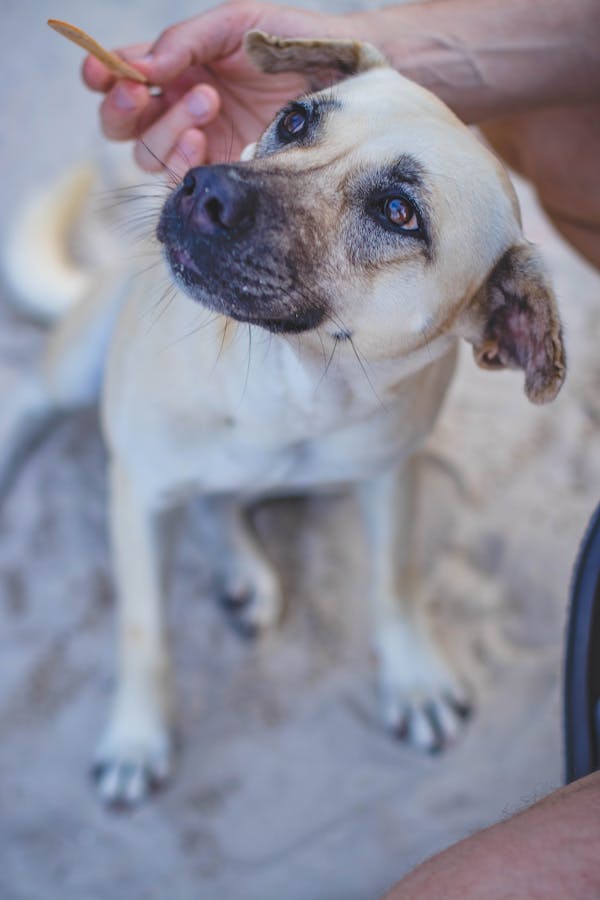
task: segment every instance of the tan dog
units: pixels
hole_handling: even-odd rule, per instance
[[[421,749],[434,750],[454,738],[469,701],[419,616],[419,589],[411,563],[414,492],[412,457],[433,425],[451,379],[459,337],[470,340],[480,366],[523,368],[526,394],[536,403],[555,397],[566,369],[554,297],[534,249],[523,240],[516,197],[500,163],[438,99],[393,71],[372,47],[345,42],[278,40],[255,32],[248,36],[247,51],[265,71],[335,68],[353,76],[333,89],[303,97],[282,111],[241,163],[192,169],[164,206],[157,233],[180,291],[161,315],[160,329],[149,329],[146,316],[152,273],[129,282],[116,272],[112,291],[100,287],[55,327],[41,372],[16,399],[4,427],[2,471],[4,481],[30,438],[58,412],[77,407],[101,391],[104,433],[110,451],[111,523],[120,604],[120,673],[114,708],[98,752],[96,773],[101,797],[110,802],[134,803],[168,774],[170,762],[168,659],[162,623],[162,593],[155,525],[157,513],[194,493],[208,498],[224,547],[223,591],[240,626],[254,632],[276,623],[281,609],[280,585],[247,521],[246,507],[261,496],[357,485],[370,541],[372,568],[370,582],[383,719],[388,727]],[[183,341],[191,297],[216,313],[205,326]],[[262,347],[249,363],[247,333]]]

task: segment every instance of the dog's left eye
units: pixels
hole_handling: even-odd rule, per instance
[[[300,138],[305,134],[308,127],[309,117],[307,111],[298,106],[293,108],[283,115],[279,122],[278,129],[279,137],[284,141],[289,141]]]
[[[388,196],[380,203],[380,211],[390,225],[400,230],[408,232],[415,232],[419,230],[420,225],[417,213],[415,207],[406,197],[400,196]]]

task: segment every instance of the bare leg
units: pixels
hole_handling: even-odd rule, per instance
[[[111,527],[119,601],[119,670],[116,694],[108,726],[97,751],[94,772],[100,795],[107,803],[132,804],[142,799],[150,787],[163,781],[169,774],[171,749],[169,732],[170,712],[170,685],[168,657],[163,621],[161,564],[156,532],[156,516],[136,490],[135,484],[118,463],[113,463],[111,470]]]
[[[385,900],[503,900],[507,898],[543,898],[547,900],[589,900],[600,895],[600,773],[597,772],[550,795],[538,803],[508,820],[467,838],[421,864],[386,894]]]
[[[445,661],[434,641],[427,623],[424,619],[413,543],[416,502],[416,462],[408,459],[402,466],[386,472],[361,487],[361,500],[370,543],[371,563],[370,583],[374,618],[374,642],[379,661],[379,681],[383,720],[388,728],[420,749],[431,751],[439,749],[456,736],[467,706],[465,693]]]

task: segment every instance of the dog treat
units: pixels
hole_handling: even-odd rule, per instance
[[[47,24],[56,31],[94,56],[116,75],[121,77],[130,79],[140,83],[148,84],[148,79],[140,72],[128,64],[117,55],[103,47],[83,30],[69,23],[54,19],[49,19]]]

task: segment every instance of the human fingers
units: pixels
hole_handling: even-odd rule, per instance
[[[100,107],[100,116],[103,132],[109,138],[115,140],[127,140],[137,137],[142,131],[141,125],[142,119],[150,120],[159,116],[163,110],[165,105],[162,97],[153,97],[144,85],[119,80],[106,95]]]
[[[261,4],[238,2],[217,9],[167,29],[152,46],[139,45],[120,51],[125,58],[145,73],[151,85],[167,87],[180,75],[185,75],[203,60],[217,60],[240,45],[243,35],[253,23],[252,14],[248,12]],[[90,58],[84,62],[84,81],[95,90],[106,91],[107,95],[101,106],[100,113],[103,131],[107,137],[117,140],[125,140],[137,137],[167,110],[168,105],[164,98],[151,96],[147,88],[126,80],[115,81],[111,74],[96,60]]]
[[[140,68],[154,85],[164,85],[176,78],[192,66],[206,65],[229,56],[241,47],[244,34],[255,25],[265,4],[249,2],[235,2],[217,7],[205,13],[170,27],[164,31],[140,61]]]
[[[190,90],[143,133],[142,138],[136,145],[134,153],[136,161],[145,171],[159,171],[163,166],[163,161],[174,152],[177,144],[184,133],[195,127],[204,126],[214,119],[219,110],[219,95],[211,85],[199,84]],[[187,141],[189,152],[196,151],[196,147],[191,146],[189,135]]]
[[[96,91],[107,94],[100,108],[100,115],[103,131],[107,137],[117,140],[126,140],[138,136],[148,123],[159,116],[166,106],[163,98],[152,95],[147,86],[117,76],[91,54],[85,58],[82,68],[82,77],[87,86]],[[150,48],[149,42],[135,45],[116,51],[123,59],[135,61],[136,67],[143,71],[142,55]]]

